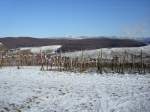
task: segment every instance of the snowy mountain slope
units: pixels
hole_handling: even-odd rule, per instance
[[[150,108],[150,74],[142,75],[138,75],[134,74],[132,75],[124,74],[126,75],[112,74],[108,74],[98,75],[95,73],[81,73],[83,74],[77,73],[64,72],[50,71],[39,71],[40,67],[22,67],[22,69],[17,69],[17,67],[8,67],[0,69],[0,111],[6,112],[10,111],[11,112],[149,112]]]

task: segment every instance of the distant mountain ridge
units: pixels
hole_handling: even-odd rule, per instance
[[[150,37],[142,37],[140,38],[135,38],[135,40],[142,42],[146,44],[150,44]]]
[[[150,37],[146,37],[148,38],[144,38],[143,42],[147,44],[150,44]]]
[[[135,47],[147,45],[143,42],[142,42],[130,39],[124,39],[108,38],[104,37],[98,38],[95,37],[78,39],[68,38],[55,38],[57,39],[51,38],[42,38],[24,37],[6,37],[4,38],[0,38],[0,42],[1,42],[10,49],[12,49],[20,47],[34,47],[39,46],[56,45],[62,45],[61,49],[59,49],[63,52],[70,51],[84,50],[88,50],[102,48],[120,47]]]

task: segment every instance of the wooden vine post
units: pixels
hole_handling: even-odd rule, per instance
[[[101,75],[102,73],[102,48],[100,53],[100,51],[98,52],[97,65],[97,70]]]

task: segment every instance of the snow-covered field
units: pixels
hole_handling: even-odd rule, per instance
[[[115,74],[104,74],[102,75],[94,73],[72,73],[68,72],[46,71],[39,71],[40,67],[24,67],[21,69],[17,69],[17,67],[8,67],[0,69],[0,112],[150,112],[150,74],[142,75],[132,74],[128,75],[128,74],[123,75]]]

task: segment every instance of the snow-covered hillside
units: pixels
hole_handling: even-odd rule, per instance
[[[137,55],[141,53],[141,49],[143,53],[145,56],[150,56],[150,45],[146,45],[148,46],[136,47],[129,47],[113,48],[105,48],[93,50],[75,51],[77,52],[68,52],[63,54],[64,56],[75,57],[81,57],[79,56],[84,55],[84,57],[97,57],[99,53],[102,49],[103,57],[106,58],[112,58],[112,56],[117,54],[118,55],[122,55],[125,51],[132,54],[136,55],[137,53]]]
[[[28,47],[18,48],[21,50],[29,50],[33,53],[37,53],[44,52],[50,53],[54,52],[62,46],[60,45],[51,45],[49,46],[34,47]]]
[[[81,73],[83,74],[77,73],[64,72],[50,71],[39,71],[40,67],[23,67],[22,69],[18,69],[15,67],[8,67],[0,69],[0,112],[150,112],[150,74],[143,75],[129,74],[122,75],[116,74],[107,74],[99,75],[95,73]]]

